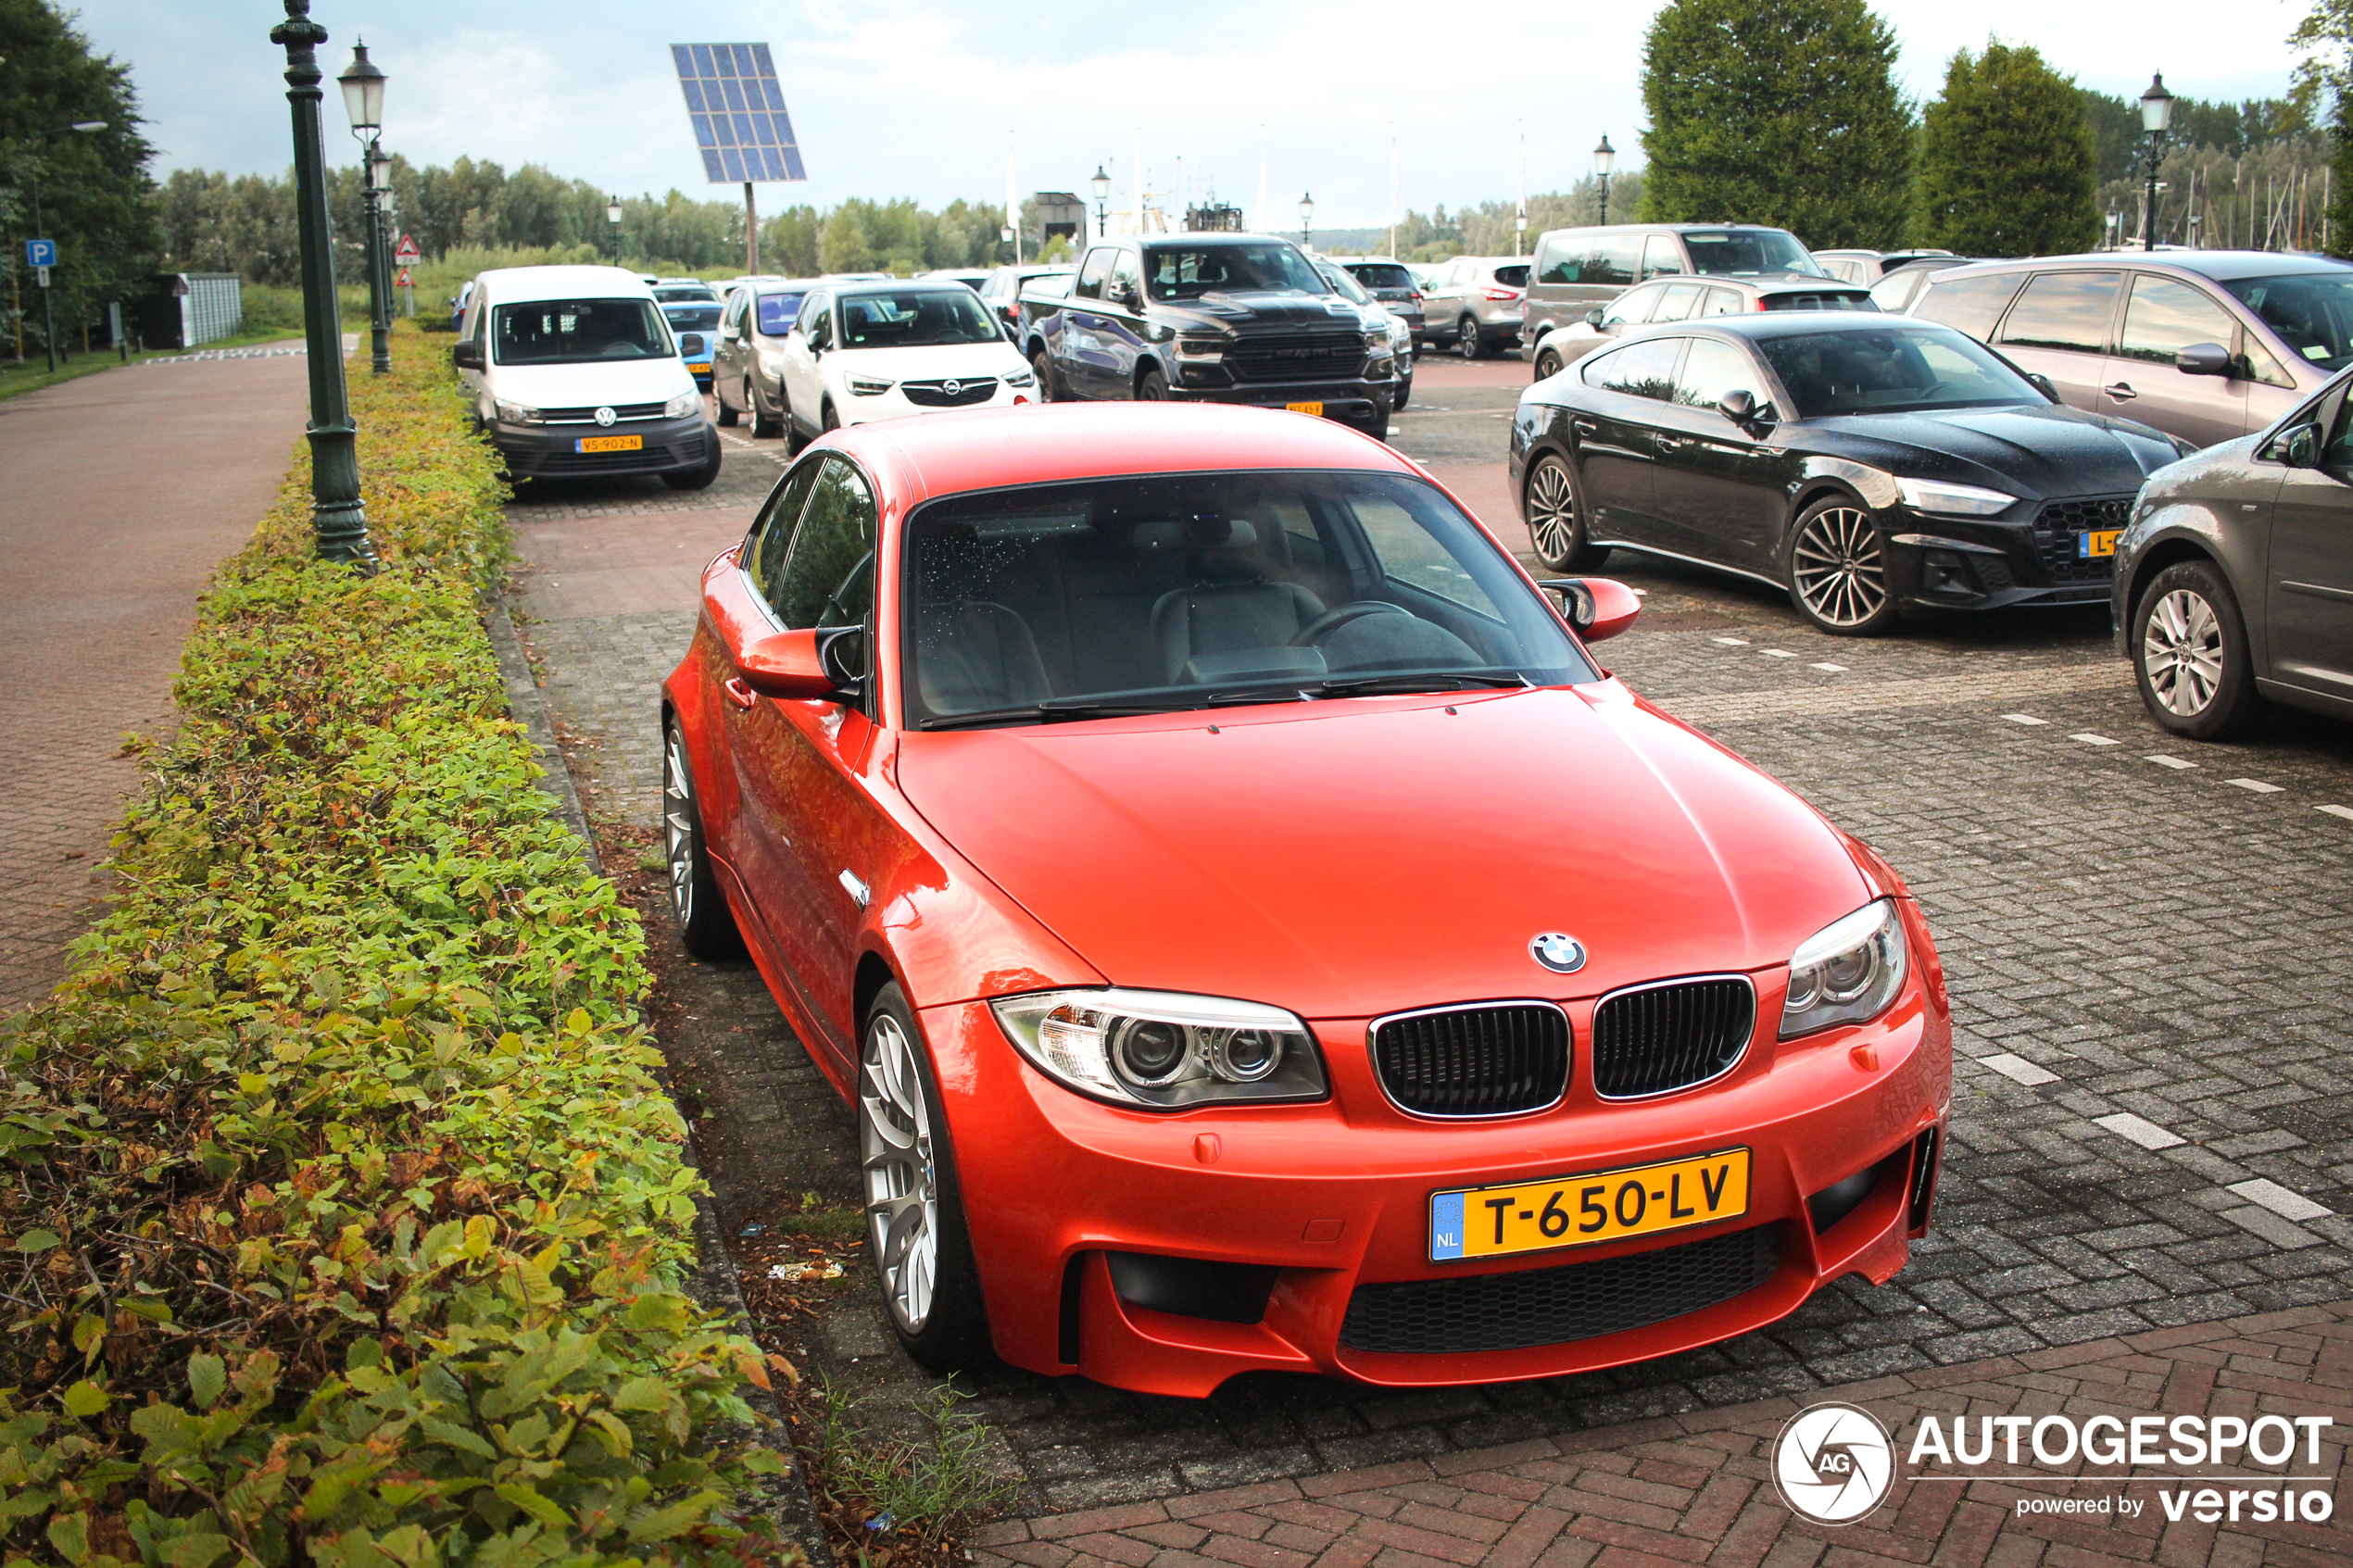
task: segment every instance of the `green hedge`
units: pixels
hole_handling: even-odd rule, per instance
[[[697,1179],[681,1160],[682,1123],[653,1076],[659,1056],[633,1004],[648,985],[638,923],[550,814],[479,620],[477,597],[506,558],[500,488],[439,356],[404,331],[393,377],[352,379],[370,515],[385,570],[365,579],[309,560],[306,454],[248,547],[220,571],[183,659],[177,737],[147,757],[148,783],[116,839],[117,902],[75,948],[72,975],[50,1001],[0,1032],[0,1550],[8,1560],[190,1568],[315,1562],[358,1568],[645,1562],[722,1565],[779,1553],[761,1523],[730,1512],[752,1474],[780,1472],[784,1460],[745,1441],[745,1382],[766,1384],[757,1350],[686,1295]]]

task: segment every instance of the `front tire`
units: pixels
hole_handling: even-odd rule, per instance
[[[870,1255],[878,1273],[892,1326],[911,1356],[934,1372],[960,1371],[987,1360],[991,1344],[961,1199],[961,1187],[942,1100],[914,1013],[896,983],[885,985],[871,1006],[862,1030],[858,1081],[858,1124]]]
[[[2151,716],[2167,731],[2200,741],[2216,741],[2244,733],[2262,716],[2269,705],[2255,686],[2244,620],[2227,580],[2218,567],[2204,559],[2179,562],[2158,572],[2134,602],[2129,644],[2140,695]]]
[[[1547,454],[1533,467],[1526,483],[1526,514],[1534,554],[1548,570],[1560,572],[1581,571],[1600,566],[1609,555],[1608,547],[1590,544],[1587,526],[1588,515],[1576,474],[1566,459]]]
[[[1547,349],[1540,353],[1535,360],[1533,379],[1537,381],[1546,380],[1559,373],[1563,368],[1563,363],[1556,352]]]
[[[664,721],[662,813],[672,906],[683,947],[693,958],[716,960],[734,957],[743,951],[743,940],[718,884],[706,844],[689,757],[679,722],[673,715]]]
[[[738,423],[739,412],[727,403],[723,393],[714,385],[712,395],[716,409],[716,422],[723,427],[734,427]]]
[[[1409,401],[1413,383],[1410,374],[1398,381],[1396,393],[1391,405],[1391,414],[1404,410]]]
[[[1138,401],[1168,401],[1168,390],[1165,376],[1157,367],[1148,367],[1139,379],[1136,395]]]
[[[1051,358],[1042,346],[1029,358],[1041,403],[1051,403],[1068,400],[1068,395],[1056,381]]]
[[[746,403],[751,424],[751,435],[755,438],[772,438],[782,433],[783,421],[780,417],[767,413],[761,406],[756,383],[749,379],[745,383]]]
[[[1790,546],[1787,570],[1791,597],[1798,611],[1816,628],[1833,635],[1860,636],[1883,634],[1898,620],[1899,610],[1889,583],[1884,539],[1869,513],[1845,496],[1818,501],[1801,516]]]
[[[1484,350],[1478,321],[1474,316],[1466,314],[1458,324],[1456,348],[1461,358],[1467,360],[1476,360],[1482,357]]]
[[[708,455],[704,463],[691,470],[664,471],[661,477],[666,485],[675,490],[687,491],[706,489],[715,482],[721,471],[724,456],[723,449],[715,430],[707,429],[705,434]]]

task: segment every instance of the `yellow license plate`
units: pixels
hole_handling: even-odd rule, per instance
[[[581,453],[610,452],[642,450],[643,445],[642,436],[635,434],[576,438],[575,450]]]
[[[1324,415],[1324,405],[1320,400],[1308,402],[1294,402],[1286,404],[1286,410],[1317,416]]]
[[[1430,1199],[1430,1256],[1434,1261],[1458,1261],[1597,1244],[1729,1220],[1745,1214],[1749,1207],[1751,1150],[1739,1148],[1687,1159],[1542,1181],[1435,1193]]]
[[[2113,557],[2120,530],[2079,533],[2079,558]]]

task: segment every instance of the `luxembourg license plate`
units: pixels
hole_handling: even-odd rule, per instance
[[[1537,1182],[1438,1192],[1430,1199],[1430,1255],[1433,1261],[1460,1261],[1604,1243],[1732,1219],[1745,1214],[1749,1207],[1751,1150],[1740,1148],[1686,1159]]]
[[[1317,416],[1323,415],[1325,406],[1321,401],[1289,402],[1284,407],[1290,411]]]
[[[2079,558],[2107,558],[2114,555],[2120,531],[2081,532],[2078,536],[2078,549]]]
[[[642,450],[643,445],[642,436],[635,434],[583,437],[575,439],[575,451],[581,453],[596,453]]]

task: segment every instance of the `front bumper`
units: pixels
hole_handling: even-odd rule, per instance
[[[1203,1398],[1234,1374],[1265,1370],[1317,1373],[1378,1385],[1414,1386],[1558,1376],[1679,1352],[1748,1332],[1787,1315],[1821,1286],[1853,1272],[1884,1284],[1907,1260],[1909,1238],[1923,1235],[1951,1083],[1950,1022],[1921,977],[1934,963],[1916,910],[1905,905],[1919,963],[1905,994],[1881,1020],[1783,1045],[1772,1039],[1787,972],[1757,973],[1759,1032],[1742,1065],[1718,1083],[1646,1102],[1604,1103],[1592,1094],[1590,1054],[1580,1044],[1569,1096],[1553,1110],[1520,1118],[1444,1123],[1411,1119],[1389,1107],[1371,1076],[1365,1019],[1315,1023],[1335,1088],[1329,1104],[1164,1115],[1125,1111],[1072,1095],[1021,1063],[984,1001],[925,1010],[921,1020],[940,1071],[966,1213],[999,1355],[1048,1375],[1075,1373],[1129,1390]],[[1429,1261],[1429,1199],[1434,1191],[1604,1172],[1735,1147],[1752,1150],[1751,1206],[1739,1219],[1606,1245],[1454,1264]],[[1429,1284],[1442,1320],[1448,1286],[1466,1283],[1486,1296],[1549,1286],[1562,1267],[1631,1259],[1657,1272],[1751,1243],[1762,1261],[1742,1288],[1662,1317],[1559,1342],[1495,1349],[1378,1349],[1350,1312],[1362,1286]],[[1157,1306],[1115,1273],[1112,1254],[1213,1264],[1272,1283],[1256,1321]],[[1868,1171],[1869,1196],[1818,1234],[1806,1198]],[[1593,998],[1566,1001],[1579,1042],[1590,1041]]]
[[[989,396],[982,401],[947,406],[918,405],[911,400],[897,383],[884,394],[837,395],[832,402],[839,421],[845,427],[923,415],[957,412],[968,409],[1001,408],[1039,402],[1035,384],[1011,388],[1000,379]]]
[[[499,421],[487,427],[491,441],[515,477],[551,477],[661,472],[699,468],[710,461],[715,438],[703,411],[674,420],[631,420],[606,427],[593,425],[516,425]],[[640,449],[616,452],[579,452],[576,444],[582,438],[636,434],[642,441]]]
[[[1296,403],[1321,403],[1325,417],[1353,422],[1369,420],[1378,412],[1385,413],[1392,407],[1395,375],[1358,380],[1277,383],[1234,380],[1220,363],[1181,362],[1168,388],[1169,400],[1281,408]]]
[[[2113,498],[2042,503],[2029,520],[2006,521],[1931,516],[1899,508],[1882,515],[1881,529],[1889,544],[1887,567],[1891,588],[1901,603],[1921,608],[1979,610],[2027,604],[2054,606],[2107,603],[2112,593],[2114,558],[2079,555],[2082,521],[2106,520],[2080,515],[2082,508],[2108,507]]]

